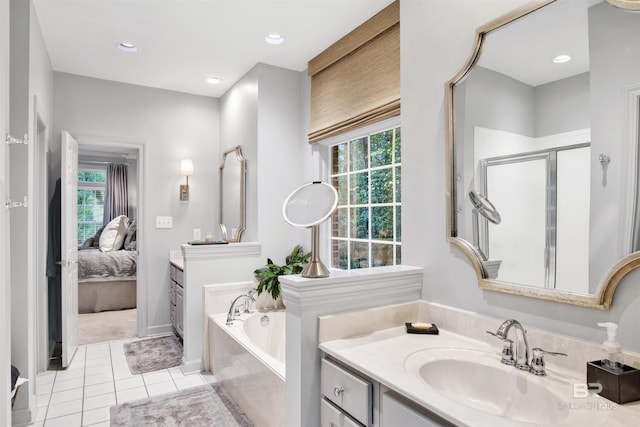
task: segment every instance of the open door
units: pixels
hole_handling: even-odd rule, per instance
[[[61,187],[62,191],[61,198],[61,240],[62,252],[61,269],[62,273],[61,284],[62,301],[61,305],[62,319],[62,364],[64,368],[68,367],[77,349],[78,337],[78,255],[77,228],[76,224],[77,216],[78,159],[78,144],[68,132],[62,130],[61,141]]]

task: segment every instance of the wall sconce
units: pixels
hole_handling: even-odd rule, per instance
[[[193,168],[193,163],[191,159],[184,159],[181,161],[180,174],[186,176],[186,185],[180,185],[180,201],[189,201],[189,190],[188,177],[193,174],[194,169]]]

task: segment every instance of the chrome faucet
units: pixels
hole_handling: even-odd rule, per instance
[[[526,336],[526,331],[518,321],[513,319],[508,319],[499,326],[498,330],[494,333],[488,331],[486,332],[506,342],[502,352],[503,356],[501,362],[505,364],[512,365],[521,370],[530,371],[529,358],[529,348]],[[508,333],[512,326],[516,329],[515,344],[515,360],[513,359],[511,345],[512,341],[508,339]],[[524,349],[524,355],[522,354]]]
[[[234,320],[236,319],[239,314],[239,310],[236,306],[236,302],[242,298],[245,298],[255,303],[255,298],[250,294],[253,292],[248,292],[250,293],[240,295],[234,299],[230,306],[226,322],[226,325],[232,325]],[[243,311],[248,312],[248,300]]]

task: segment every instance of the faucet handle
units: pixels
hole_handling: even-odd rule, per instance
[[[485,332],[503,341],[503,345],[501,363],[512,366],[516,364],[514,357],[513,346],[513,341],[510,339],[501,336],[497,334],[490,331]]]
[[[544,350],[540,348],[533,348],[533,354],[531,364],[531,373],[535,375],[542,376],[546,375],[545,364],[543,356],[546,354],[554,356],[569,356],[565,353],[559,352],[553,352]]]
[[[516,364],[514,357],[513,348],[513,341],[509,339],[503,339],[503,345],[501,363],[512,366]]]

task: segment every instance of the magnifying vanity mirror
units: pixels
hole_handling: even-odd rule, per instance
[[[338,202],[338,194],[336,189],[328,183],[317,181],[303,185],[292,192],[283,203],[283,217],[290,225],[300,228],[311,228],[312,233],[311,240],[311,257],[308,263],[301,272],[301,277],[314,278],[321,278],[330,276],[329,271],[319,258],[319,225],[330,217],[335,212]]]
[[[241,236],[245,229],[245,214],[246,208],[245,191],[246,161],[242,154],[240,146],[236,146],[224,152],[220,168],[220,227],[222,234],[222,240],[230,242],[240,242]]]
[[[640,202],[638,184],[640,104],[640,3],[622,0],[552,0],[521,8],[478,29],[475,47],[467,63],[446,85],[448,112],[448,233],[450,242],[469,257],[478,275],[480,288],[604,309],[609,308],[616,288],[623,276],[640,265]]]

